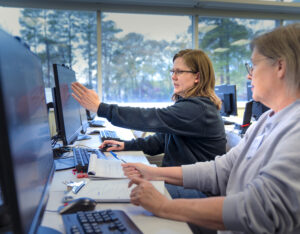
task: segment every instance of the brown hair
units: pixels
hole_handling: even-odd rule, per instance
[[[285,26],[282,26],[277,28],[272,31],[259,36],[252,41],[250,45],[252,51],[255,49],[262,55],[271,59],[275,61],[281,59],[286,62],[286,79],[285,79],[288,89],[289,93],[293,94],[300,91],[300,28],[300,23],[296,23]]]
[[[180,51],[173,56],[173,63],[178,57],[182,58],[187,66],[194,72],[199,74],[199,82],[197,83],[191,88],[187,90],[184,97],[186,98],[200,96],[208,97],[215,105],[219,109],[221,109],[221,105],[222,103],[215,93],[214,89],[215,87],[215,76],[214,71],[211,60],[209,58],[202,50],[190,49],[186,49]],[[179,95],[173,93],[172,100],[178,101]]]

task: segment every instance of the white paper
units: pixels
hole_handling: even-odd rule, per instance
[[[88,170],[88,176],[91,178],[110,179],[115,179],[126,178],[126,177],[123,172],[122,166],[121,165],[123,162],[119,160],[112,160],[98,159],[97,156],[92,154],[90,157],[89,165]]]
[[[131,190],[136,186],[134,185],[128,188],[129,179],[117,179],[113,180],[89,180],[85,186],[76,194],[70,194],[75,199],[82,197],[88,197],[93,199],[99,202],[130,202],[130,196]],[[164,181],[150,181],[154,186],[160,193],[164,194]]]

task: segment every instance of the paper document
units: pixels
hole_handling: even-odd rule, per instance
[[[123,162],[119,160],[110,160],[100,159],[95,155],[93,153],[90,157],[89,165],[88,170],[88,175],[90,178],[107,179],[115,179],[126,178],[125,174],[124,176],[123,170],[121,165]]]
[[[88,197],[93,199],[99,202],[130,202],[130,196],[131,190],[137,185],[134,185],[128,188],[129,179],[115,179],[113,180],[89,180],[83,188],[76,194],[69,194],[75,199],[82,197]],[[160,193],[164,194],[164,181],[150,181],[154,186]]]

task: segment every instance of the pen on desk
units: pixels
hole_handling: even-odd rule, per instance
[[[112,155],[112,156],[118,160],[122,161],[122,162],[126,163],[126,161],[122,159],[118,158],[117,154],[111,151],[109,151]]]

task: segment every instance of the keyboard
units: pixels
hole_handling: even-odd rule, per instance
[[[106,159],[107,159],[103,152],[100,152],[102,151],[96,149],[78,148],[73,148],[74,164],[77,171],[78,172],[82,172],[84,173],[88,171],[89,160],[90,156],[91,153],[95,153],[97,156],[97,158]]]
[[[89,126],[92,127],[105,127],[105,121],[99,120],[93,120],[89,122]]]
[[[102,234],[111,233],[127,233],[138,234],[142,233],[141,231],[133,222],[127,215],[124,211],[120,210],[115,210],[107,209],[109,210],[87,211],[82,211],[72,214],[68,214],[62,215],[63,221],[65,228],[67,234],[94,233],[104,233]]]
[[[120,141],[120,139],[115,131],[109,130],[100,130],[100,138],[102,142],[106,140],[113,140]]]
[[[236,122],[229,121],[223,118],[223,121],[224,125],[234,125],[235,123]]]

